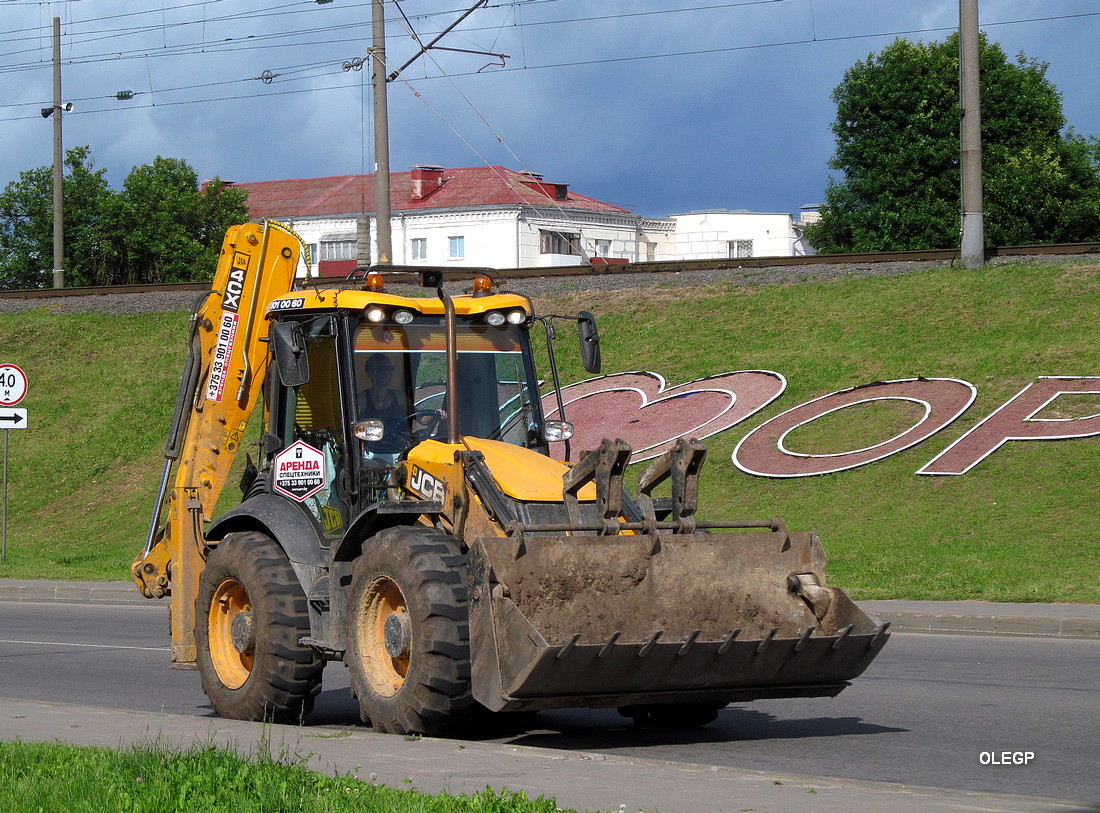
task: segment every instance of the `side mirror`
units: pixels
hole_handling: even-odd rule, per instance
[[[591,312],[581,311],[578,315],[578,327],[581,355],[585,369],[591,374],[599,374],[601,369],[600,339],[595,317]]]
[[[274,323],[271,333],[279,376],[281,384],[286,387],[300,386],[309,380],[309,368],[304,331],[300,322],[291,321]]]

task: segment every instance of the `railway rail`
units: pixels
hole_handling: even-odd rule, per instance
[[[733,268],[757,268],[854,263],[948,261],[956,259],[959,253],[957,249],[927,250],[753,258],[660,261],[617,264],[501,269],[501,275],[509,279],[643,273],[677,273],[697,271],[715,271]],[[0,299],[31,299],[72,296],[87,296],[180,291],[204,291],[210,289],[210,282],[147,284],[9,290],[0,292]],[[1100,254],[1100,242],[1030,245],[988,248],[985,253],[986,259],[1015,256]]]

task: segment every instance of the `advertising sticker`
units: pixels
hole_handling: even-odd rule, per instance
[[[320,491],[324,486],[324,464],[325,460],[323,452],[301,441],[298,441],[276,455],[274,463],[274,490],[296,501],[302,502]]]

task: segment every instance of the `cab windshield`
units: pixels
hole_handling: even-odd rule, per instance
[[[355,332],[353,357],[357,420],[383,420],[386,433],[374,451],[395,454],[424,439],[446,440],[446,395],[453,382],[457,386],[459,434],[531,447],[541,446],[541,413],[530,355],[528,330],[522,325],[489,326],[479,317],[457,317],[457,382],[447,380],[445,324],[442,317],[418,315],[410,325],[361,321]]]

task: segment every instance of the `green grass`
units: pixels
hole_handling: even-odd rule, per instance
[[[755,287],[716,285],[690,289],[661,286],[597,294],[577,293],[537,302],[541,311],[594,310],[600,319],[605,372],[651,369],[673,384],[738,369],[771,369],[787,377],[788,391],[759,415],[707,441],[710,452],[701,483],[702,517],[715,518],[784,516],[792,529],[816,529],[830,557],[830,581],[860,598],[965,599],[1099,603],[1100,528],[1094,519],[1100,487],[1100,438],[1007,444],[963,477],[919,477],[914,473],[962,433],[1041,375],[1100,375],[1095,326],[1100,315],[1100,265],[1005,264],[972,271],[943,267],[905,275]],[[144,537],[161,467],[160,456],[184,353],[185,317],[182,313],[124,316],[62,315],[45,310],[0,316],[1,361],[17,363],[28,373],[30,430],[11,433],[8,558],[0,577],[95,579],[123,579]],[[918,376],[962,378],[979,388],[976,403],[956,423],[922,444],[867,467],[825,476],[780,480],[744,475],[729,460],[737,441],[769,417],[823,394],[869,382]],[[903,407],[877,406],[843,411],[791,435],[803,451],[840,451],[894,434],[909,418]],[[557,349],[564,384],[587,377],[577,360],[575,332],[562,330]],[[1074,415],[1100,413],[1100,401],[1080,398]]]
[[[197,745],[179,753],[156,745],[116,750],[60,744],[0,743],[0,810],[46,813],[219,813],[226,810],[236,813],[428,813],[558,813],[554,800],[528,799],[524,793],[487,789],[471,796],[443,794],[430,795],[372,784],[368,778],[351,775],[326,776],[307,769],[304,758],[276,756],[264,751],[248,759],[212,745]]]

